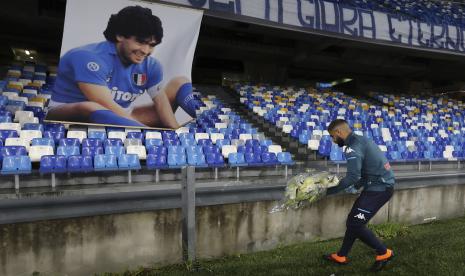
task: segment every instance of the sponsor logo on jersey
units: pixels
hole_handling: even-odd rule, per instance
[[[131,75],[134,83],[138,86],[142,86],[146,84],[147,78],[146,74],[139,74],[135,73]]]
[[[356,152],[354,150],[349,147],[346,147],[345,150],[346,155],[347,154],[352,152]]]
[[[95,72],[99,70],[100,66],[95,62],[88,62],[87,65],[88,70]]]
[[[119,89],[117,87],[113,87],[111,90],[111,95],[112,93],[113,100],[121,102],[121,101],[126,102],[133,102],[138,97],[145,92],[143,90],[139,90],[139,93],[134,93],[117,90]]]
[[[358,214],[353,217],[360,219],[361,220],[366,220],[365,215],[362,213],[358,213]]]

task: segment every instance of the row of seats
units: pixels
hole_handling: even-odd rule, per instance
[[[413,98],[384,95],[375,92],[372,96],[380,101],[380,105],[369,104],[338,92],[325,91],[320,93],[303,89],[244,85],[239,84],[234,87],[241,96],[241,102],[257,114],[275,125],[285,133],[296,139],[299,143],[332,159],[336,154],[331,155],[331,139],[326,129],[331,121],[338,118],[347,120],[357,134],[366,136],[374,140],[383,151],[398,151],[400,158],[411,159],[435,158],[450,159],[461,158],[465,153],[465,136],[464,111],[462,102],[432,97],[428,99]],[[424,151],[428,148],[429,153],[411,154],[415,150]],[[415,143],[423,143],[420,147],[408,148]],[[397,145],[391,145],[395,141]]]

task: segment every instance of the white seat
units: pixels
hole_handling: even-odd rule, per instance
[[[387,152],[387,147],[384,145],[378,145],[378,146],[382,152]]]
[[[37,145],[35,146],[31,146],[28,154],[31,160],[31,162],[36,162],[40,161],[41,157],[45,155],[54,155],[54,150],[52,146],[49,146]]]
[[[252,136],[252,134],[248,133],[243,133],[239,135],[239,139],[245,141],[253,139]]]
[[[43,102],[39,102],[29,101],[27,105],[27,106],[38,107],[42,108],[43,109],[45,105],[44,104]]]
[[[232,153],[237,153],[237,147],[234,145],[223,145],[221,149],[222,154],[224,158],[228,158],[229,154]]]
[[[20,138],[23,138],[30,142],[35,138],[42,138],[42,132],[39,130],[21,130],[20,133]]]
[[[67,134],[67,138],[75,138],[79,139],[80,143],[82,143],[82,140],[85,138],[87,138],[87,133],[85,131],[79,130],[81,131],[77,130],[73,131],[74,130],[68,130]]]
[[[216,141],[220,139],[224,139],[224,134],[222,133],[211,133],[210,136],[211,141],[212,139],[213,144],[216,144]]]
[[[13,97],[17,97],[18,95],[18,93],[14,92],[2,92],[2,95],[7,97],[9,100],[13,100]]]
[[[88,126],[87,131],[87,133],[92,132],[106,132],[105,127],[92,126]]]
[[[162,138],[162,134],[160,132],[156,131],[148,131],[150,132],[146,132],[145,137],[146,141],[148,139],[159,139],[161,140]]]
[[[19,134],[21,130],[21,125],[18,123],[0,123],[0,130],[16,130],[18,133]]]
[[[31,111],[27,111],[19,110],[15,112],[14,122],[18,122],[23,118],[30,118],[34,117],[34,113]]]
[[[129,154],[134,154],[138,155],[140,160],[145,160],[147,156],[146,149],[144,146],[140,145],[131,145],[126,147],[126,153]]]
[[[282,152],[282,149],[280,145],[269,145],[268,148],[268,152],[277,154],[278,153]]]
[[[175,131],[177,135],[184,133],[189,133],[189,128],[187,127],[181,127],[177,129],[175,130],[177,131]]]
[[[29,142],[26,138],[22,138],[16,137],[14,138],[12,137],[5,139],[5,146],[23,146],[25,147],[27,151],[29,151],[30,145],[30,139]]]
[[[312,140],[308,140],[308,148],[312,150],[318,150],[320,142],[321,141],[314,139],[310,139]]]
[[[126,148],[130,146],[141,146],[143,145],[141,140],[140,139],[132,138],[128,138],[124,140],[124,144]]]
[[[125,128],[125,133],[127,134],[129,132],[141,132],[142,130],[138,128]]]
[[[283,131],[284,133],[288,133],[288,134],[292,131],[293,127],[292,125],[284,125],[283,127]]]
[[[27,117],[25,118],[21,118],[19,122],[21,126],[22,126],[27,123],[39,123],[39,119],[36,117]]]
[[[215,127],[216,129],[220,129],[227,128],[227,124],[225,123],[215,123]]]
[[[120,139],[124,142],[126,138],[126,132],[122,131],[109,131],[107,135],[108,139]]]
[[[210,137],[208,133],[195,133],[195,139],[197,143],[200,139],[210,139]]]

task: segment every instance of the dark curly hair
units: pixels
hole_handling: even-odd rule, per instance
[[[112,14],[108,22],[107,28],[103,33],[106,39],[112,42],[116,42],[116,36],[120,35],[128,38],[132,36],[142,40],[153,37],[155,38],[157,44],[161,43],[163,35],[163,30],[161,21],[157,16],[153,15],[151,9],[138,6],[128,6],[119,11],[117,14]]]

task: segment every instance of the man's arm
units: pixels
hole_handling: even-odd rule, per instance
[[[105,86],[95,84],[80,82],[78,82],[78,86],[83,94],[88,100],[99,104],[109,110],[120,116],[133,120],[136,120],[128,114],[124,108],[123,108],[113,100],[110,90]]]
[[[337,186],[332,187],[328,188],[326,194],[328,195],[337,193],[355,184],[359,181],[361,177],[361,173],[363,158],[363,153],[360,147],[353,147],[355,148],[350,148],[346,150],[347,167],[347,172],[345,178],[341,179]]]

